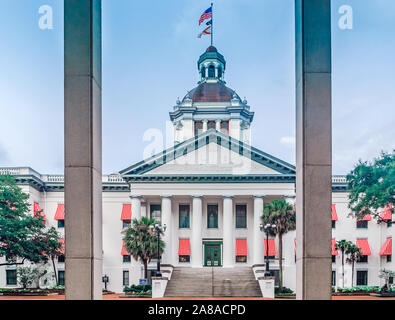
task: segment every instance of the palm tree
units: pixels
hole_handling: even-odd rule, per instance
[[[335,243],[335,248],[336,250],[340,250],[342,253],[342,286],[344,289],[344,258],[346,249],[347,249],[352,242],[345,240],[340,240]]]
[[[279,287],[281,291],[283,284],[283,268],[282,264],[283,246],[283,235],[288,232],[296,229],[296,217],[293,206],[288,203],[283,199],[279,200],[274,200],[270,203],[266,204],[264,208],[264,212],[261,218],[264,225],[267,224],[275,225],[277,227],[272,230],[272,236],[278,235],[279,243],[279,267],[280,271],[279,278]]]
[[[351,264],[352,266],[352,280],[351,287],[353,287],[354,281],[354,270],[355,262],[359,260],[362,255],[361,249],[353,243],[349,242],[346,248],[346,249],[345,253],[349,255],[349,256],[346,260],[346,262]]]
[[[157,257],[158,253],[158,245],[157,236],[154,229],[155,224],[157,223],[155,219],[151,219],[143,216],[140,220],[136,219],[132,220],[132,225],[127,229],[124,237],[125,247],[126,251],[137,261],[140,259],[144,266],[144,276],[146,280],[148,276],[148,271],[147,267],[151,260]],[[160,254],[162,254],[165,246],[164,240],[160,240],[159,248]]]

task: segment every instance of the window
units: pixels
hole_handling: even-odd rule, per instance
[[[368,282],[368,271],[357,271],[357,286],[366,286]]]
[[[336,221],[334,220],[332,220],[332,229],[335,229],[336,225]]]
[[[245,255],[241,256],[236,256],[236,262],[242,263],[246,263],[247,261],[247,256],[243,256]]]
[[[207,126],[208,131],[210,129],[216,129],[216,122],[214,121],[208,121]]]
[[[150,207],[150,218],[155,220],[160,223],[161,221],[161,205],[159,204],[151,204]]]
[[[131,261],[131,256],[129,255],[123,255],[123,263],[130,263]]]
[[[208,77],[211,78],[215,78],[215,68],[212,64],[210,67],[209,65],[208,73]]]
[[[64,263],[65,261],[65,255],[62,255],[58,256],[58,263]]]
[[[190,256],[188,255],[180,255],[179,258],[179,262],[190,262]]]
[[[336,263],[336,255],[332,255],[332,263]]]
[[[216,204],[214,205],[208,205],[207,208],[207,228],[218,228],[218,205]]]
[[[129,271],[124,270],[123,273],[123,286],[129,286]]]
[[[386,256],[387,258],[387,262],[391,262],[392,260],[392,255],[388,255]]]
[[[195,121],[195,129],[194,127],[195,136],[199,135],[199,134],[203,133],[203,122],[201,121]]]
[[[363,263],[367,263],[368,261],[368,256],[366,255],[361,255],[358,261],[356,262]]]
[[[9,285],[16,285],[17,283],[17,279],[16,270],[6,270],[6,284]]]
[[[229,121],[221,121],[220,129],[221,133],[227,134],[228,136],[229,132]]]
[[[389,277],[389,281],[388,279],[389,284],[393,284],[394,280],[393,282],[393,277]]]
[[[336,271],[332,271],[332,286],[336,286]]]
[[[392,225],[392,221],[387,221],[387,228],[391,227]]]
[[[206,72],[205,74],[206,70],[205,72],[206,69],[203,67],[201,70],[201,74],[202,78],[205,78],[206,76]]]
[[[179,228],[190,228],[190,206],[188,205],[179,205]]]
[[[128,228],[131,224],[131,220],[122,220],[123,222],[123,228]]]
[[[368,221],[364,220],[358,220],[356,224],[356,227],[359,229],[364,228],[368,228]]]
[[[247,228],[247,214],[246,205],[236,205],[236,228]]]
[[[218,69],[218,78],[221,78],[222,76],[222,69],[220,66]]]
[[[65,284],[65,271],[58,271],[58,284],[64,286]]]
[[[64,228],[64,220],[58,220],[58,228]]]

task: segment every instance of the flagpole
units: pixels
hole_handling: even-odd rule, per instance
[[[211,9],[212,13],[211,22],[211,46],[213,46],[213,3],[211,3]]]

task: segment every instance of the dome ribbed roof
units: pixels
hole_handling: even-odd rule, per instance
[[[230,102],[233,97],[234,92],[235,91],[225,86],[222,82],[211,83],[207,83],[205,82],[200,84],[200,85],[189,92],[189,96],[193,102]],[[240,97],[236,94],[236,98],[240,100]],[[182,100],[184,101],[188,95]]]

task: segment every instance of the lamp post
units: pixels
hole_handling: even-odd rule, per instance
[[[105,287],[105,291],[107,291],[107,284],[109,281],[109,277],[106,275],[105,274],[102,278],[102,280],[104,283]]]
[[[272,230],[276,228],[276,225],[274,224],[266,224],[264,227],[263,224],[260,224],[260,231],[264,231],[266,234],[267,239],[266,244],[266,260],[265,277],[269,277],[270,276],[269,263],[269,234]]]
[[[162,276],[160,270],[160,235],[162,230],[161,229],[159,224],[156,224],[155,227],[151,226],[151,228],[155,228],[155,229],[157,236],[158,257],[157,264],[157,270],[155,275],[156,277],[160,277]],[[164,224],[163,227],[163,232],[167,231],[166,230],[166,224]]]

